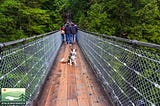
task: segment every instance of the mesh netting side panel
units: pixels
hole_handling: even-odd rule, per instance
[[[111,93],[113,99],[118,106],[122,105],[126,106],[130,106],[134,105],[141,106],[139,105],[147,106],[156,105],[156,106],[160,105],[160,55],[160,51],[155,50],[148,47],[144,47],[136,45],[137,46],[124,42],[122,42],[105,38],[95,36],[91,34],[80,31],[79,30],[78,43],[82,50],[85,56],[87,57],[94,68],[96,70],[95,73],[97,77],[101,82],[102,86],[106,89]]]
[[[41,83],[41,82],[47,74],[49,70],[49,67],[51,67],[52,63],[54,60],[57,54],[62,42],[61,41],[61,37],[59,32],[52,34],[42,38],[37,39],[33,41],[17,46],[13,46],[10,48],[4,50],[1,54],[2,56],[0,62],[0,70],[1,68],[0,75],[0,88],[26,88],[26,95],[28,99],[28,100],[32,100],[35,95],[37,92],[38,88]]]

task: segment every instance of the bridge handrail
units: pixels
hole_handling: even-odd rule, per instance
[[[1,43],[3,42],[0,42],[0,48],[1,48],[12,45],[19,43],[20,43],[33,39],[42,37],[47,36],[54,33],[58,32],[58,30],[57,30],[50,32],[39,35],[36,35],[31,37],[23,38],[18,40],[6,42]]]
[[[135,45],[144,46],[156,49],[160,50],[160,45],[152,43],[137,41],[139,40],[132,40],[124,38],[114,36],[104,35],[106,34],[101,34],[93,32],[90,32],[82,29],[78,29],[84,32],[88,33],[102,37],[114,40],[117,40],[123,42],[129,43]]]

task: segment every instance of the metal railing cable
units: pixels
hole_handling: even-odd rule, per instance
[[[95,69],[94,72],[96,76],[99,80],[106,91],[110,92],[112,98],[116,104],[118,106],[156,106],[160,105],[160,45],[153,44],[136,41],[129,40],[121,38],[97,34],[92,33],[83,31],[79,31],[78,34],[78,43],[85,56],[94,69]]]
[[[41,35],[23,39],[19,40],[0,44],[1,48],[0,53],[0,88],[26,88],[26,93],[27,101],[32,101],[32,100],[37,93],[40,85],[41,85],[42,81],[46,76],[47,75],[58,52],[62,43],[61,39],[60,32],[55,31],[45,34]]]

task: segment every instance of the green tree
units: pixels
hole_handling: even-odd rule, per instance
[[[24,0],[6,0],[1,2],[0,3],[0,42],[4,42],[14,40],[20,39],[26,37],[40,34],[58,29],[61,26],[62,22],[63,24],[61,14],[64,7],[65,9],[68,2],[67,2],[64,0],[60,0],[65,3],[56,2],[58,1],[56,0],[30,0],[32,1]]]
[[[0,33],[1,36],[0,39],[2,41],[14,40],[25,37],[24,33],[20,28],[19,18],[20,14],[19,8],[21,7],[21,3],[17,0],[13,1],[14,0],[6,0],[0,4],[0,30],[1,28]]]
[[[128,37],[128,38],[135,39],[143,41],[152,42],[159,44],[160,44],[160,28],[158,27],[160,24],[160,20],[159,22],[160,17],[159,4],[154,0],[148,3],[141,9],[137,11],[136,10],[136,15],[139,20],[135,21],[138,23],[131,29],[131,33]]]
[[[98,32],[106,34],[111,35],[115,33],[115,29],[114,26],[112,26],[110,18],[109,19],[110,15],[105,11],[104,12],[105,6],[102,2],[101,4],[95,3],[95,4],[91,6],[89,11],[86,13],[88,13],[87,17],[88,15],[88,29],[94,32]]]

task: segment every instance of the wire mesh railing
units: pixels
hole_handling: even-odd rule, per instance
[[[17,41],[10,42],[1,44],[0,61],[0,88],[26,88],[26,93],[27,101],[31,101],[34,97],[37,92],[42,81],[46,76],[57,54],[62,42],[61,43],[61,38],[60,33],[55,31],[55,32],[50,33],[32,37],[33,38],[28,38]]]
[[[85,56],[89,62],[93,67],[95,70],[94,72],[96,76],[99,80],[106,91],[110,93],[113,100],[117,106],[159,106],[160,104],[160,45],[146,43],[135,41],[114,37],[107,36],[94,34],[89,32],[79,31],[78,36],[78,43]]]

